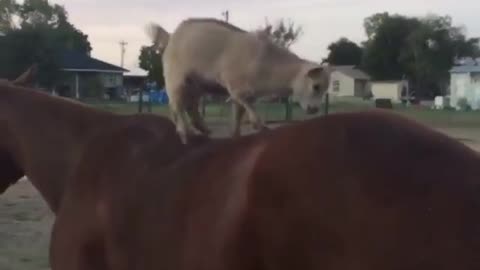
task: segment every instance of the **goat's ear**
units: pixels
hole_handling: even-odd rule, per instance
[[[307,72],[307,76],[311,78],[317,78],[321,76],[324,71],[324,67],[320,66],[319,66],[311,68]]]
[[[333,71],[333,67],[328,65],[324,65],[326,66],[323,66],[323,72],[324,72],[328,75],[330,76]]]

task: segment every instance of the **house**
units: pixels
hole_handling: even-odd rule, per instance
[[[363,71],[359,69],[354,66],[333,66],[333,70],[331,74],[331,84],[329,90],[330,95],[339,97],[343,96],[356,97],[360,97],[362,98],[368,95],[369,91],[369,86],[370,76]]]
[[[60,95],[73,97],[77,98],[102,97],[106,95],[110,98],[116,98],[122,95],[123,87],[123,73],[129,71],[125,69],[94,58],[86,54],[73,51],[65,51],[60,54],[60,69],[62,73],[62,80],[56,85],[56,92]]]
[[[145,87],[145,86],[148,82],[148,72],[142,69],[138,68],[138,69],[133,70],[124,74],[124,87],[127,92],[128,95],[138,92],[140,88]]]
[[[371,81],[371,93],[374,99],[390,99],[394,103],[400,103],[404,97],[409,96],[409,85],[407,80],[393,80],[389,81]]]
[[[450,106],[460,110],[463,106],[468,105],[471,109],[476,110],[480,109],[480,64],[477,62],[466,65],[454,66],[450,71],[451,75],[450,90]]]

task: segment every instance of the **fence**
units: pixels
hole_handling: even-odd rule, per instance
[[[259,99],[256,103],[255,108],[257,112],[267,123],[282,122],[287,122],[297,120],[301,120],[309,117],[300,109],[298,105],[293,103],[290,98],[265,98],[263,99]],[[228,120],[233,118],[233,106],[228,96],[205,96],[201,99],[200,110],[204,118],[219,120]],[[138,112],[142,113],[144,110],[151,113],[152,111],[152,103],[149,98],[146,102],[142,99],[138,99]],[[322,110],[321,114],[325,115],[329,113],[329,95],[327,94],[322,105]]]

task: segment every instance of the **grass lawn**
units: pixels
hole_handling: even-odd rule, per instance
[[[469,111],[471,112],[444,110],[433,110],[427,107],[415,106],[405,107],[402,105],[395,105],[394,111],[400,114],[414,119],[425,124],[435,127],[476,128],[480,128],[480,112]],[[329,108],[329,113],[345,112],[352,111],[359,111],[374,108],[373,101],[365,101],[357,99],[347,98],[332,99]],[[283,121],[285,118],[285,108],[283,104],[271,103],[262,103],[255,106],[260,115],[267,121]],[[209,104],[206,108],[206,115],[207,121],[224,122],[229,121],[231,112],[230,105],[226,104]],[[121,114],[133,114],[138,112],[138,104],[134,103],[123,103],[87,102],[92,106]],[[169,108],[165,105],[152,105],[152,113],[169,116]],[[293,120],[299,120],[311,117],[305,114],[300,107],[295,105],[293,108]],[[313,116],[323,115],[323,107],[321,112]],[[147,107],[145,103],[143,112],[147,112]]]

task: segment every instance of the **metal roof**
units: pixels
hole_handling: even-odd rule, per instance
[[[449,71],[452,73],[467,73],[476,72],[480,72],[480,65],[464,65],[460,66],[455,66]]]
[[[80,72],[84,71],[99,72],[128,72],[128,70],[120,67],[94,58],[89,56],[89,55],[73,51],[65,51],[61,53],[61,62],[60,64],[62,69],[66,71],[73,71]]]
[[[147,77],[148,75],[148,71],[144,70],[144,69],[136,67],[137,68],[132,69],[128,72],[124,73],[125,78],[126,77],[130,76],[137,77]]]
[[[333,70],[336,71],[338,71],[344,74],[345,75],[355,79],[359,79],[368,80],[370,79],[370,76],[361,70],[356,68],[355,66],[333,66]]]

